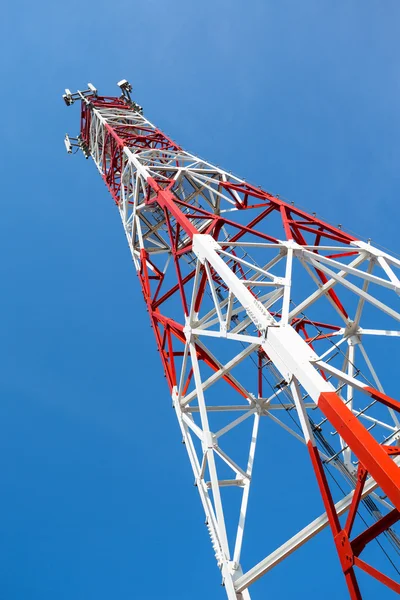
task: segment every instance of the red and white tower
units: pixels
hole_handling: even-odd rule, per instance
[[[381,534],[394,555],[400,548],[394,528],[400,517],[400,403],[386,394],[373,360],[377,350],[392,353],[393,337],[400,337],[398,300],[400,259],[332,226],[265,191],[183,150],[143,116],[141,107],[132,100],[130,83],[122,80],[120,97],[101,97],[94,87],[62,96],[67,104],[81,101],[81,124],[79,137],[64,139],[69,153],[75,145],[93,159],[118,208],[144,296],[176,414],[189,457],[213,547],[229,600],[249,600],[249,586],[326,527],[330,527],[351,599],[362,599],[356,572],[362,570],[399,594],[400,584],[365,559],[365,548]],[[246,535],[246,515],[252,510],[250,494],[254,460],[264,460],[256,455],[258,433],[263,428],[281,428],[283,449],[286,435],[294,436],[299,442],[299,450],[309,454],[326,511],[301,530],[257,564],[244,571],[243,541]],[[347,486],[348,494],[335,504],[326,473],[329,466]],[[236,523],[227,505],[233,493],[241,497]],[[369,523],[357,523],[362,502],[371,515]]]

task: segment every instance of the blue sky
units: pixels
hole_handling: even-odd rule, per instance
[[[187,458],[183,448],[137,282],[116,210],[92,164],[65,154],[63,135],[78,133],[79,111],[65,108],[60,96],[65,88],[82,88],[91,80],[104,94],[116,93],[115,81],[128,77],[147,116],[183,146],[333,222],[400,253],[398,227],[400,110],[399,30],[400,8],[398,1],[258,0],[168,1],[29,2],[16,0],[3,8],[1,24],[2,142],[0,149],[2,178],[2,218],[0,222],[1,325],[0,418],[0,597],[9,600],[63,600],[224,598]],[[327,600],[343,599],[347,595],[328,531],[254,587],[254,596],[284,599],[322,593]],[[296,533],[277,503],[271,519],[271,537]],[[294,495],[305,480],[311,497],[317,495],[307,460],[299,458],[300,475],[294,474]],[[365,579],[365,599],[395,597]],[[274,481],[264,484],[267,498],[289,463],[283,461]],[[303,522],[322,511],[318,497]],[[150,395],[157,403],[157,411],[144,399]],[[262,544],[253,554],[262,559]]]

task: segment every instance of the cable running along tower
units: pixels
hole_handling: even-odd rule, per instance
[[[68,153],[76,146],[93,159],[118,208],[139,280],[177,417],[204,512],[211,541],[229,600],[250,600],[249,586],[326,527],[330,528],[351,599],[363,598],[357,578],[362,570],[394,592],[400,592],[396,574],[400,545],[395,530],[400,514],[400,403],[386,394],[374,363],[374,348],[389,355],[400,334],[398,302],[400,260],[391,255],[313,216],[182,149],[143,116],[141,107],[132,100],[130,83],[122,80],[120,97],[102,97],[91,83],[85,91],[63,94],[66,105],[81,101],[81,126],[78,138],[64,138]],[[286,435],[298,440],[300,452],[308,452],[326,512],[305,526],[274,551],[252,567],[242,552],[253,474],[253,463],[263,458],[256,455],[258,432],[264,427],[282,433],[282,441],[271,460],[284,454]],[[376,562],[379,546],[371,553],[371,542],[379,537],[380,547],[391,560],[390,575]],[[339,500],[329,473],[346,488]],[[283,463],[290,483],[290,469],[296,468],[294,456]],[[239,509],[235,516],[229,505],[235,494]],[[283,519],[276,498],[274,518]],[[255,476],[269,478],[267,466]]]

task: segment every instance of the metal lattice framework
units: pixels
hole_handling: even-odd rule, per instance
[[[400,260],[259,188],[183,150],[143,116],[141,107],[131,100],[129,83],[122,81],[122,97],[100,97],[94,87],[73,94],[66,89],[66,104],[81,100],[81,131],[77,139],[65,138],[68,151],[76,144],[94,161],[119,210],[140,283],[176,413],[193,472],[215,554],[229,599],[249,600],[249,586],[326,527],[330,526],[351,599],[362,598],[356,576],[356,566],[395,591],[400,592],[400,584],[359,556],[369,543],[382,533],[394,554],[400,547],[394,528],[400,516],[400,449],[399,402],[386,395],[374,365],[374,350],[392,352],[386,344],[400,335],[398,301]],[[245,573],[242,551],[258,434],[261,427],[281,427],[282,436],[292,435],[308,450],[326,512]],[[347,483],[349,493],[336,503],[325,472],[329,466]],[[231,511],[226,510],[225,488],[233,488],[240,497],[239,519],[233,528]],[[371,522],[353,534],[362,502],[371,515]]]

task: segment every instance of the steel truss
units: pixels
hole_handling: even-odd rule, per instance
[[[360,557],[363,549],[381,533],[395,552],[400,546],[393,527],[400,517],[400,450],[399,403],[386,394],[371,359],[376,343],[400,336],[400,313],[395,307],[400,288],[398,259],[259,188],[187,152],[147,120],[126,92],[120,98],[100,96],[92,89],[68,95],[67,104],[81,100],[81,131],[77,139],[84,152],[92,157],[119,210],[148,311],[182,435],[191,464],[215,555],[229,599],[249,600],[249,586],[327,526],[331,529],[351,599],[362,598],[356,576],[356,566],[398,593],[400,584]],[[278,427],[304,444],[309,454],[326,512],[256,565],[243,573],[242,549],[259,428]],[[224,489],[233,487],[242,498],[235,537],[229,536]],[[336,503],[325,472],[330,467],[348,484],[349,493]],[[354,537],[353,530],[361,502],[372,512],[371,522]]]

